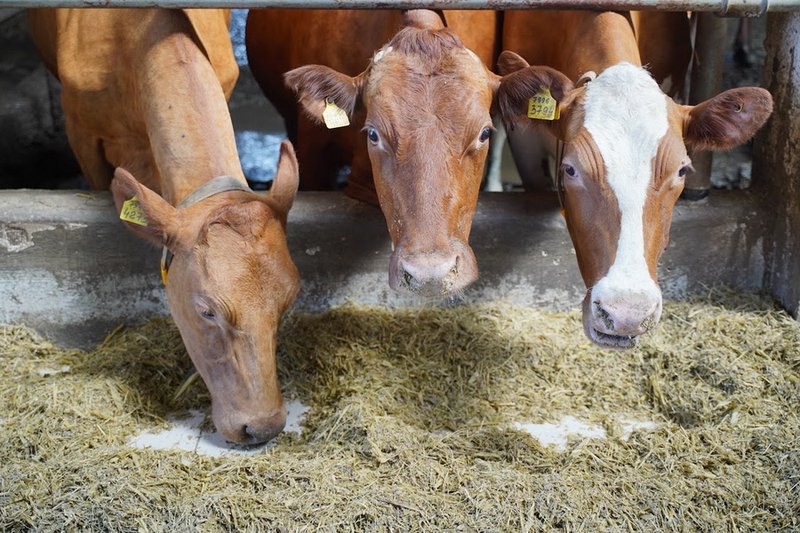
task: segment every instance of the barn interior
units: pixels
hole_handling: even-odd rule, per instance
[[[0,335],[3,459],[0,474],[0,523],[9,528],[204,529],[441,530],[621,529],[788,530],[800,527],[800,422],[794,408],[800,400],[799,247],[800,194],[797,176],[798,69],[793,53],[800,21],[796,14],[772,13],[751,20],[750,66],[737,66],[734,59],[735,20],[726,20],[722,88],[755,83],[769,89],[775,100],[775,114],[750,146],[714,158],[707,197],[678,201],[669,244],[658,269],[666,306],[662,325],[631,352],[596,349],[584,339],[577,310],[585,290],[556,196],[519,192],[509,156],[504,166],[509,192],[481,194],[471,237],[482,276],[457,299],[436,303],[394,293],[385,280],[391,245],[381,211],[337,193],[302,192],[289,216],[288,240],[302,279],[302,292],[281,330],[280,369],[282,387],[302,421],[265,448],[243,449],[217,441],[207,416],[209,396],[201,380],[191,379],[191,365],[177,332],[167,313],[158,267],[160,251],[137,239],[119,223],[109,193],[87,190],[65,138],[57,85],[36,56],[20,9],[1,8],[0,19],[0,324],[5,324]],[[244,170],[253,187],[265,187],[274,172],[278,144],[285,135],[282,122],[240,62],[241,74],[230,105]],[[197,430],[188,449],[135,447],[135,439],[188,425]],[[244,10],[237,10],[231,32],[241,60]],[[198,450],[208,440],[214,455]]]

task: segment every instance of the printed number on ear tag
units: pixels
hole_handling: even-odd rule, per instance
[[[123,202],[119,217],[121,220],[142,226],[148,226],[148,222],[146,217],[140,206],[138,198],[135,196]]]
[[[542,88],[534,95],[529,99],[527,116],[532,119],[549,120],[558,120],[560,116],[560,110],[556,101],[552,96],[548,88]]]
[[[326,98],[325,108],[322,115],[324,123],[328,129],[331,129],[349,126],[349,120],[346,112],[335,104],[331,98]]]

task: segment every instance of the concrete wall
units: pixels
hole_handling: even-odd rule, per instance
[[[131,235],[117,219],[109,193],[21,190],[0,192],[0,323],[24,323],[67,345],[85,346],[100,339],[119,323],[135,323],[167,312],[158,270],[159,251]],[[577,308],[585,292],[567,230],[554,198],[518,193],[483,193],[470,239],[478,259],[480,278],[459,300],[469,302],[497,300],[552,309]],[[289,217],[288,237],[292,254],[303,279],[297,308],[316,311],[347,302],[395,306],[435,304],[391,292],[386,277],[391,246],[382,213],[378,209],[349,199],[338,193],[301,193]],[[672,240],[660,264],[661,285],[667,298],[679,298],[719,283],[747,290],[759,289],[764,278],[763,239],[765,214],[759,210],[756,196],[744,191],[718,191],[705,203],[679,203],[674,214]]]
[[[753,173],[765,182],[764,204],[770,223],[764,240],[765,246],[766,267],[764,285],[786,308],[796,315],[800,309],[800,47],[800,13],[769,13],[766,43],[767,54],[763,84],[773,95],[775,105],[773,115],[767,127],[760,135],[755,144]]]

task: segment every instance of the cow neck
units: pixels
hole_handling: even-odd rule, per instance
[[[200,187],[208,176],[229,175],[245,183],[238,156],[233,128],[224,93],[217,74],[204,53],[192,37],[191,27],[187,31],[169,32],[165,35],[156,35],[140,61],[139,91],[149,143],[158,172],[162,195],[171,205],[177,205],[194,190]],[[189,24],[179,17],[175,23]]]
[[[248,186],[235,177],[226,175],[222,175],[214,178],[200,186],[185,197],[176,207],[180,209],[192,206],[204,200],[221,193],[235,191],[243,191],[252,192]],[[160,264],[161,275],[163,284],[167,286],[168,272],[174,254],[165,246],[163,246]]]

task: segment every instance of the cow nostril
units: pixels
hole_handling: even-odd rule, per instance
[[[458,274],[459,262],[460,259],[457,255],[453,266],[450,270],[450,275],[451,273],[454,277]]]
[[[595,301],[593,303],[595,307],[595,315],[598,320],[602,321],[605,327],[610,331],[614,331],[614,322],[609,313],[601,306],[599,302]]]
[[[260,428],[248,425],[243,426],[244,432],[249,438],[250,443],[257,444],[270,441],[282,431],[283,426],[277,427],[268,427]]]

